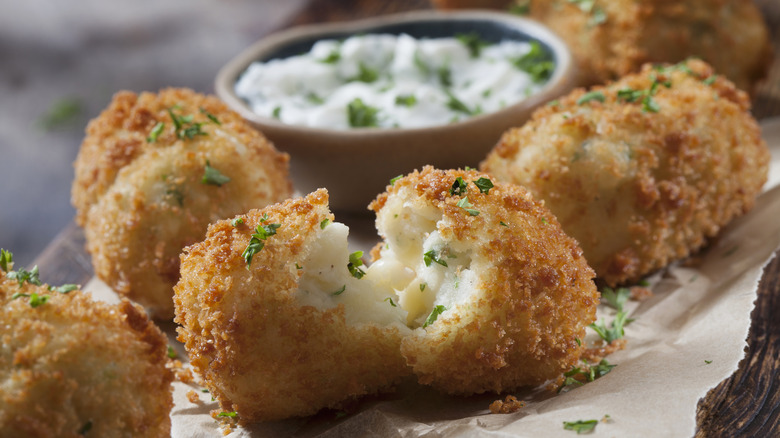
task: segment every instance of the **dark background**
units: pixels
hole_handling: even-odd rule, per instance
[[[155,91],[168,86],[182,86],[209,93],[213,92],[213,79],[222,65],[262,36],[283,25],[303,6],[304,0],[138,0],[130,2],[95,0],[0,0],[0,166],[0,247],[13,251],[18,266],[28,266],[76,213],[70,204],[70,187],[73,177],[73,166],[87,122],[105,108],[115,92],[121,89]]]

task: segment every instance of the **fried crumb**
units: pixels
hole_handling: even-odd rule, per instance
[[[629,299],[636,301],[644,301],[650,298],[654,295],[652,291],[649,288],[641,286],[632,286],[630,289],[631,294]]]
[[[612,341],[610,344],[600,347],[593,347],[585,350],[581,359],[591,363],[599,363],[601,360],[617,351],[624,350],[627,344],[627,340],[623,338]]]
[[[525,402],[518,400],[515,396],[509,395],[503,401],[500,399],[496,400],[490,404],[489,408],[492,414],[504,414],[513,413],[518,411],[525,406]]]
[[[176,380],[181,382],[187,384],[195,382],[195,376],[190,368],[185,368],[183,364],[179,359],[173,359],[168,361],[166,367],[174,372]]]
[[[196,391],[192,390],[191,390],[186,393],[186,395],[188,400],[192,403],[200,404],[201,401],[199,396]]]
[[[218,422],[220,427],[222,431],[223,436],[226,436],[233,432],[237,425],[237,418],[224,416],[220,417],[219,414],[224,411],[217,409],[210,411],[210,416]]]

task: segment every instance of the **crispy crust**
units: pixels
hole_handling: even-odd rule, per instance
[[[576,90],[555,105],[539,109],[525,126],[508,131],[480,167],[502,180],[524,185],[557,216],[566,232],[579,241],[590,264],[601,278],[611,285],[638,280],[644,275],[696,250],[733,218],[745,213],[751,208],[767,177],[769,153],[757,123],[750,114],[748,96],[720,75],[709,85],[704,81],[715,74],[710,66],[701,61],[694,60],[660,71],[646,65],[640,74],[631,75],[605,87],[597,87],[592,90],[603,94],[605,102],[577,103],[586,90]],[[660,82],[670,81],[670,88],[659,83],[653,100],[659,105],[659,112],[647,111],[640,100],[629,102],[616,98],[619,90],[649,90],[656,76]]]
[[[292,189],[288,174],[288,156],[277,152],[267,140],[216,98],[198,94],[186,89],[165,89],[158,94],[119,92],[105,111],[90,123],[75,165],[76,176],[72,191],[72,201],[77,210],[76,221],[85,228],[87,248],[91,254],[96,274],[118,292],[146,306],[154,317],[167,320],[173,317],[172,288],[178,279],[180,253],[182,248],[201,239],[209,222],[285,199],[291,195]],[[179,116],[193,116],[207,135],[196,135],[193,139],[177,138],[169,109]],[[202,183],[206,161],[232,180],[220,187]],[[149,134],[159,122],[165,125],[155,141],[148,141]],[[210,121],[206,113],[216,116],[219,125]]]
[[[291,200],[240,216],[246,223],[235,228],[230,221],[220,221],[210,226],[205,240],[186,249],[182,257],[182,276],[175,288],[175,301],[179,338],[185,345],[192,363],[224,410],[237,412],[241,424],[314,414],[322,408],[336,408],[357,397],[389,389],[409,371],[399,353],[401,335],[396,327],[383,327],[373,324],[351,325],[346,322],[344,306],[322,310],[296,302],[295,295],[303,270],[295,267],[303,261],[324,219],[334,220],[327,207],[328,197],[324,189],[303,198]],[[262,250],[255,255],[249,268],[241,255],[257,225],[281,223],[276,234],[267,239]]]
[[[170,411],[173,405],[171,387],[173,375],[166,367],[167,339],[147,317],[143,309],[124,300],[118,305],[109,305],[93,301],[79,290],[64,294],[28,284],[20,288],[17,282],[3,279],[0,283],[0,336],[2,343],[0,356],[0,437],[78,437],[81,429],[90,422],[90,435],[105,437],[128,437],[133,436],[170,437]],[[51,296],[47,302],[36,308],[30,306],[26,297],[11,299],[15,292],[45,294]]]
[[[639,70],[645,62],[678,62],[691,57],[699,57],[710,63],[720,72],[736,83],[739,88],[751,92],[755,87],[756,83],[765,77],[771,64],[772,52],[769,32],[759,10],[752,1],[734,0],[644,0],[640,2],[633,0],[596,0],[592,9],[586,12],[578,3],[562,0],[531,0],[530,16],[544,23],[561,36],[570,46],[581,71],[583,85],[600,84]],[[594,23],[594,11],[604,11],[604,20],[598,24]]]
[[[528,6],[529,17],[542,22],[559,35],[570,47],[579,69],[581,86],[602,84],[639,70],[644,63],[661,62],[675,63],[691,57],[698,57],[712,64],[716,70],[724,74],[741,89],[752,93],[757,85],[768,74],[773,54],[769,29],[754,1],[736,0],[597,0],[590,2],[577,2],[569,0],[444,0],[432,0],[435,6],[442,9],[475,8],[507,9],[512,3]]]
[[[416,330],[403,340],[401,350],[421,382],[453,394],[467,394],[505,391],[528,385],[536,385],[558,377],[577,363],[583,348],[575,340],[584,338],[586,325],[594,321],[599,295],[592,280],[594,273],[586,263],[576,242],[564,233],[554,216],[523,187],[498,183],[484,195],[471,184],[466,196],[479,214],[473,217],[457,204],[463,197],[450,195],[449,191],[458,176],[470,183],[488,175],[473,171],[444,171],[426,167],[397,181],[369,206],[380,216],[391,197],[402,197],[404,204],[419,209],[433,206],[443,214],[436,228],[447,241],[465,243],[471,252],[472,266],[481,265],[477,289],[469,301],[445,312],[430,326]]]

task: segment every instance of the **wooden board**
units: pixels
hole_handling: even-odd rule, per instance
[[[780,318],[773,315],[780,310],[780,259],[776,258],[766,269],[760,285],[745,357],[734,375],[709,392],[699,403],[697,419],[698,424],[697,437],[714,436],[780,436]],[[76,283],[85,284],[93,275],[89,256],[84,249],[84,235],[82,230],[72,223],[60,233],[35,262],[46,274],[46,280],[53,284]],[[430,8],[429,2],[422,0],[312,0],[286,26],[325,21],[340,21],[396,12]],[[773,33],[775,56],[768,78],[759,88],[754,100],[754,115],[759,119],[780,115],[780,3],[776,0],[755,0],[762,10]]]

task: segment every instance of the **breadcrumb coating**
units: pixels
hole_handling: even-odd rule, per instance
[[[442,9],[477,8],[508,9],[543,23],[562,38],[569,46],[578,67],[581,85],[603,84],[628,74],[638,72],[645,63],[675,63],[693,57],[700,58],[711,64],[741,89],[753,93],[757,83],[768,74],[772,58],[771,35],[760,11],[753,1],[737,0],[464,0],[432,0],[435,6]]]
[[[601,279],[611,286],[638,281],[641,277],[699,249],[727,223],[750,209],[767,178],[769,151],[761,136],[759,125],[751,115],[748,96],[702,61],[692,60],[675,65],[662,67],[645,66],[641,72],[603,87],[576,90],[563,99],[537,111],[525,126],[507,131],[480,168],[503,181],[524,185],[554,213],[567,233],[579,242],[589,263]]]
[[[76,220],[84,228],[96,275],[119,293],[145,306],[156,319],[169,319],[173,317],[172,289],[179,277],[179,255],[183,247],[203,239],[208,223],[288,198],[292,191],[288,173],[288,155],[280,153],[258,132],[216,98],[202,95],[186,89],[164,89],[159,94],[118,92],[107,109],[90,123],[75,165],[76,176],[72,190],[72,201],[77,211]]]
[[[324,408],[338,408],[345,402],[363,395],[386,391],[410,372],[399,352],[402,333],[409,330],[401,323],[403,315],[380,296],[371,297],[371,303],[359,315],[347,309],[342,300],[372,295],[374,288],[349,274],[346,236],[330,236],[347,227],[336,223],[328,209],[328,195],[323,189],[306,196],[239,216],[244,222],[235,226],[227,219],[210,226],[205,240],[187,248],[182,256],[182,280],[174,287],[179,339],[184,343],[192,364],[224,411],[236,411],[241,424],[310,415]],[[242,255],[257,227],[276,227],[274,234],[267,237],[249,265]],[[392,321],[382,324],[369,321],[383,308]],[[341,242],[343,246],[334,252],[332,247]]]
[[[337,408],[362,395],[388,390],[413,371],[421,382],[453,394],[499,392],[558,378],[579,361],[586,326],[594,321],[599,295],[592,280],[594,276],[575,241],[564,234],[554,216],[521,187],[488,181],[486,175],[475,171],[441,171],[428,167],[397,180],[370,205],[377,214],[377,229],[386,242],[374,249],[375,261],[367,267],[347,250],[347,229],[329,213],[327,193],[323,188],[301,199],[291,200],[211,225],[205,240],[186,249],[182,259],[182,276],[175,288],[177,330],[194,366],[224,411],[236,411],[241,424],[314,414],[322,408]],[[460,181],[456,195],[449,192]]]
[[[735,83],[740,89],[751,92],[758,81],[765,77],[771,63],[772,53],[769,31],[758,8],[752,1],[735,0],[596,0],[589,2],[574,2],[566,0],[530,0],[529,16],[542,22],[563,38],[570,47],[584,82],[589,85],[601,84],[638,71],[644,63],[675,63],[691,57],[698,57],[709,63]]]
[[[410,326],[417,328],[402,340],[401,351],[421,382],[451,394],[498,393],[524,386],[537,385],[561,375],[577,363],[583,348],[577,341],[584,338],[586,326],[594,321],[599,295],[592,280],[594,275],[576,242],[564,233],[554,216],[524,188],[495,181],[494,187],[484,190],[477,186],[489,176],[474,170],[441,170],[427,167],[398,180],[369,206],[377,213],[377,228],[388,245],[379,251],[380,258],[368,271],[369,276],[391,258],[417,274],[399,289],[400,305],[409,312]],[[432,323],[429,314],[438,307],[443,310]],[[424,303],[422,312],[416,310],[420,302]],[[456,189],[459,179],[466,185]]]
[[[1,278],[0,283],[0,390],[0,437],[159,437],[170,437],[170,411],[173,405],[171,383],[174,375],[166,368],[167,339],[147,317],[142,308],[124,299],[118,306],[92,301],[87,294],[77,290],[65,294],[27,283],[20,287],[17,281]],[[35,307],[31,306],[29,294],[47,295],[49,300]],[[29,295],[13,297],[18,293]]]

